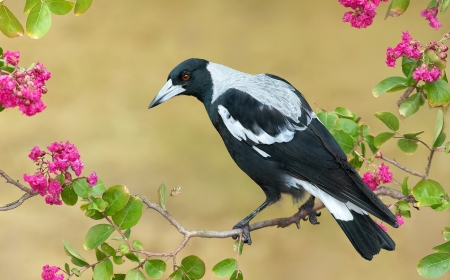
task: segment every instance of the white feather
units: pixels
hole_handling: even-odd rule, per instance
[[[367,212],[350,202],[345,203],[338,200],[321,190],[316,186],[306,181],[301,180],[294,178],[290,176],[286,176],[286,184],[291,187],[296,185],[300,185],[309,193],[322,201],[326,207],[335,218],[344,221],[349,221],[353,220],[353,216],[350,210],[352,210],[358,213],[367,215]]]
[[[253,146],[251,147],[261,155],[264,157],[270,157],[270,155],[260,149],[255,146]]]

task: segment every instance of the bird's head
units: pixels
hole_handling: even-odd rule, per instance
[[[208,98],[208,91],[212,90],[212,82],[210,73],[207,69],[208,61],[203,59],[192,58],[182,62],[173,69],[168,76],[168,80],[150,104],[149,109],[158,105],[173,97],[180,95],[189,95],[197,97],[203,104]]]

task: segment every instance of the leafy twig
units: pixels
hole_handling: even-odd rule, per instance
[[[383,155],[382,156],[381,152],[379,158],[392,164],[406,172],[412,174],[412,175],[420,177],[424,179],[426,178],[426,176],[416,171],[410,169],[400,164],[394,159],[394,160],[387,158]]]

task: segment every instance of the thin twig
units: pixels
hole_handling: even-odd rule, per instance
[[[6,179],[6,182],[13,185],[17,187],[23,191],[31,195],[35,195],[36,193],[36,191],[34,191],[31,189],[23,185],[17,181],[14,180],[10,177],[2,170],[0,170],[0,176]]]
[[[38,193],[31,194],[25,193],[22,197],[15,201],[7,204],[5,206],[1,206],[0,209],[0,211],[6,211],[14,209],[18,207],[26,200],[32,197],[37,195]]]
[[[385,156],[381,154],[380,157],[381,159],[390,163],[403,170],[404,171],[409,173],[415,176],[416,176],[420,177],[424,179],[426,178],[426,176],[416,171],[410,169],[398,163],[395,159],[393,160],[390,159],[385,157]]]
[[[404,101],[405,100],[407,99],[416,87],[414,86],[416,85],[413,85],[407,88],[407,89],[397,102],[397,105],[400,106]]]
[[[425,170],[426,171],[425,175],[426,177],[424,178],[428,178],[428,177],[430,170],[431,164],[435,150],[433,148],[430,152],[430,154],[428,158],[428,162],[427,166]]]

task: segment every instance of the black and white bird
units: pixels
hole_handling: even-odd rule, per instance
[[[317,223],[316,216],[319,214],[313,211],[314,198],[319,198],[333,216],[360,255],[370,261],[381,249],[395,250],[395,242],[367,214],[371,214],[394,227],[399,227],[396,218],[391,212],[367,186],[358,174],[350,165],[345,154],[329,132],[319,120],[301,93],[285,80],[272,74],[248,74],[202,59],[191,58],[181,63],[170,72],[167,82],[148,107],[154,107],[180,94],[194,96],[203,103],[212,123],[221,136],[229,153],[239,167],[255,182],[261,187],[267,199],[254,211],[233,227],[243,229],[245,241],[251,245],[249,223],[260,211],[279,200],[282,193],[290,194],[296,200],[302,199],[308,192],[311,196],[300,208],[308,211],[311,223]]]

